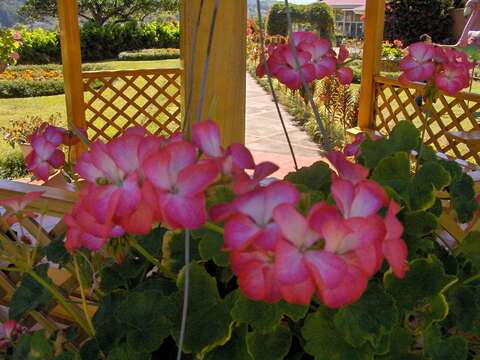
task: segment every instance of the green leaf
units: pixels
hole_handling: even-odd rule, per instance
[[[391,133],[389,140],[394,152],[403,151],[409,153],[413,150],[418,150],[421,142],[419,130],[415,126],[412,122],[408,121],[399,121]]]
[[[322,311],[318,311],[307,316],[306,320],[301,332],[305,341],[304,350],[309,354],[315,357],[316,360],[330,360],[334,359],[357,360],[371,359],[371,355],[364,348],[356,348],[350,345],[344,338],[343,334],[338,331],[331,320]]]
[[[473,331],[480,319],[480,305],[478,300],[480,297],[480,292],[478,288],[458,286],[454,286],[448,292],[448,296],[450,311],[450,315],[454,318],[456,325],[461,331],[466,332]]]
[[[398,320],[398,313],[393,299],[390,295],[385,293],[382,287],[377,284],[372,284],[359,301],[352,305],[340,309],[334,316],[334,321],[336,328],[345,334],[345,338],[352,346],[357,347],[369,341],[373,344],[381,340],[382,336],[391,332]]]
[[[364,162],[365,166],[371,169],[376,167],[380,162],[383,159],[387,156],[391,155],[393,152],[390,145],[388,140],[384,138],[379,139],[375,141],[367,137],[361,146],[361,158]]]
[[[246,339],[247,333],[247,326],[244,324],[234,329],[230,340],[224,345],[216,348],[206,354],[204,360],[226,360],[224,359],[233,360],[257,360],[254,358],[252,358],[248,352],[247,347]]]
[[[405,234],[416,236],[423,236],[429,234],[433,232],[437,229],[438,224],[438,220],[432,213],[423,211],[416,211],[414,212],[409,212],[405,213],[404,218],[404,228]]]
[[[22,280],[19,288],[17,288],[10,303],[9,316],[11,319],[20,320],[29,312],[33,310],[40,310],[49,303],[52,297],[48,291],[28,274],[27,273]],[[50,284],[52,283],[47,274],[49,264],[42,264],[33,269],[41,278]]]
[[[11,360],[36,360],[53,359],[53,348],[47,339],[45,330],[41,330],[32,333],[31,335],[23,335],[18,343],[15,348],[15,352]]]
[[[446,275],[444,271],[443,264],[435,257],[431,255],[427,258],[416,259],[410,263],[410,268],[404,279],[399,279],[391,272],[387,272],[384,277],[384,284],[385,290],[393,296],[398,307],[405,310],[412,310],[419,306],[426,306],[438,294],[443,292],[457,280],[455,276]]]
[[[139,237],[138,240],[139,244],[147,250],[151,254],[156,258],[160,258],[162,255],[162,250],[163,238],[167,230],[161,227],[158,227],[154,229],[147,235]]]
[[[193,236],[200,239],[199,247],[199,251],[200,257],[204,260],[213,260],[217,266],[224,267],[229,266],[229,257],[228,253],[222,250],[224,242],[223,236],[216,232],[206,229],[200,229],[192,232]]]
[[[303,185],[307,186],[309,190],[315,191],[319,191],[323,193],[329,193],[331,174],[332,172],[330,168],[326,163],[322,161],[318,161],[310,166],[300,168],[297,172],[292,172],[286,175],[285,180],[297,185]]]
[[[247,323],[259,332],[272,332],[279,324],[284,315],[289,316],[292,320],[297,321],[305,316],[308,309],[306,306],[294,305],[288,304],[284,301],[274,304],[268,304],[264,302],[250,300],[240,293],[231,313],[234,320],[241,323]]]
[[[449,172],[437,161],[428,161],[420,167],[416,175],[415,179],[420,182],[432,184],[436,190],[441,190],[449,185],[451,181],[451,177]]]
[[[45,255],[49,261],[60,265],[64,265],[71,261],[71,257],[66,250],[64,243],[64,235],[50,242],[47,246],[42,248],[41,250]]]
[[[434,206],[436,201],[435,190],[434,186],[429,182],[422,182],[415,177],[414,180],[409,184],[407,192],[404,197],[408,199],[408,203],[410,210],[416,211],[427,210]]]
[[[162,251],[163,253],[162,264],[165,268],[174,273],[178,273],[182,269],[185,264],[184,258],[185,242],[185,232],[177,233],[179,232],[167,231],[163,239],[163,246]],[[200,239],[201,238],[190,236],[191,261],[196,261],[201,259],[198,252]]]
[[[463,254],[467,259],[471,261],[476,269],[480,270],[480,231],[473,231],[468,234],[460,243],[455,249],[455,254]]]
[[[411,176],[410,171],[410,163],[407,154],[402,152],[386,157],[380,161],[378,165],[374,170],[372,174],[372,179],[384,186],[388,186],[394,189],[396,192],[401,193],[405,191],[410,183]]]
[[[143,352],[137,352],[141,347],[133,347],[129,344],[123,344],[114,348],[108,355],[107,360],[151,360],[151,355],[147,353]]]
[[[234,200],[235,195],[230,186],[222,185],[215,185],[217,186],[210,187],[207,191],[207,209],[215,205],[221,204],[228,203]]]
[[[383,356],[379,356],[374,359],[391,360],[424,360],[423,356],[417,355],[410,352],[415,342],[415,338],[407,329],[403,327],[398,326],[393,329],[390,338],[390,346],[389,353]]]
[[[139,278],[150,265],[142,259],[135,259],[130,255],[128,255],[121,264],[114,264],[108,267],[103,268],[101,272],[101,289],[105,292],[110,292],[118,289],[119,288],[128,288],[137,282]]]
[[[460,223],[465,223],[471,220],[474,214],[478,208],[478,204],[475,197],[474,184],[473,179],[468,175],[464,173],[454,178],[452,182],[450,191],[454,208],[457,214]]]
[[[426,355],[430,356],[432,360],[449,360],[453,359],[458,360],[463,360],[467,359],[468,353],[468,345],[465,339],[460,336],[452,336],[444,338],[441,335],[440,329],[437,327],[432,327],[425,335],[425,346],[424,351]]]
[[[247,338],[248,351],[252,356],[254,360],[282,360],[289,352],[292,340],[292,335],[288,327],[281,325],[272,332],[266,333],[256,332],[248,333]]]
[[[103,297],[99,307],[93,318],[93,323],[96,331],[95,338],[92,344],[87,343],[87,348],[81,350],[87,353],[94,352],[88,347],[91,346],[106,353],[110,352],[111,349],[120,344],[126,339],[126,335],[128,328],[120,323],[115,317],[115,313],[118,307],[126,297],[129,294],[126,292],[115,292]]]
[[[208,274],[204,268],[196,263],[192,263],[189,267],[190,280],[189,293],[189,301],[188,324],[185,335],[184,347],[183,351],[187,353],[205,353],[218,346],[225,344],[230,337],[232,320],[230,314],[230,309],[227,302],[221,299],[218,293],[216,280]],[[181,311],[183,299],[183,291],[185,276],[185,267],[179,275],[177,286],[179,290],[179,294],[174,300],[176,307],[176,313],[174,326],[171,330],[171,334],[177,343],[180,330]]]
[[[158,349],[169,334],[172,325],[167,315],[172,310],[173,304],[171,298],[165,296],[160,292],[153,290],[147,290],[139,292],[132,292],[119,304],[115,312],[115,317],[122,326],[128,327],[127,340],[128,344],[133,348],[140,348],[145,352],[152,352]]]

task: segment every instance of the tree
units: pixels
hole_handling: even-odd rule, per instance
[[[450,12],[453,7],[453,0],[391,0],[387,2],[385,17],[385,38],[392,41],[399,38],[406,45],[417,42],[422,34],[426,33],[432,36],[434,42],[445,42],[451,37],[452,19]]]
[[[178,10],[178,0],[78,0],[79,15],[80,17],[97,25],[101,26],[107,23],[120,23],[135,19],[142,20],[147,16],[162,11],[174,11]],[[19,11],[20,16],[27,20],[34,21],[39,21],[44,20],[49,17],[56,17],[56,0],[27,0],[25,4]]]

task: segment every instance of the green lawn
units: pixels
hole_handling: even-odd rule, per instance
[[[28,116],[40,116],[41,118],[48,119],[50,115],[60,113],[62,118],[66,122],[65,95],[52,96],[28,98],[0,99],[0,126],[4,126],[8,124],[10,120],[18,120],[23,119]],[[113,61],[96,64],[105,64],[109,70],[144,69],[159,68],[179,68],[179,60],[162,60],[160,61]],[[0,138],[0,152],[5,151],[7,145]],[[132,95],[127,93],[127,96]]]

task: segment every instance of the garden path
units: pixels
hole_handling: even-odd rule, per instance
[[[275,105],[272,98],[255,80],[251,75],[247,73],[246,100],[246,145],[252,152],[256,162],[267,161],[272,161],[281,167],[273,176],[282,177],[294,169],[294,164],[290,154],[289,147],[280,122]],[[321,159],[319,146],[309,138],[308,134],[297,125],[292,117],[286,110],[284,106],[280,105],[287,129],[291,139],[299,167],[307,166]]]

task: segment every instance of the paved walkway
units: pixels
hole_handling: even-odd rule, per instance
[[[246,117],[246,145],[252,152],[256,161],[271,161],[280,166],[280,170],[274,175],[278,177],[282,177],[295,168],[290,153],[288,145],[272,98],[247,72]],[[297,125],[290,114],[288,114],[283,106],[281,106],[282,112],[291,141],[300,167],[309,165],[321,159],[318,145],[311,140],[306,132]]]

